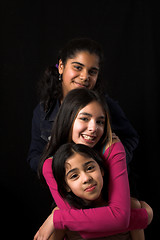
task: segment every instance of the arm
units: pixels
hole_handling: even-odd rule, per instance
[[[41,116],[40,103],[35,109],[33,113],[32,124],[32,129],[31,142],[28,154],[27,160],[29,163],[31,167],[34,171],[37,171],[38,164],[44,148],[47,142],[43,139],[41,137],[41,132],[40,128],[41,120]]]
[[[105,236],[109,235],[127,228],[129,224],[130,214],[130,196],[126,163],[125,152],[123,147],[121,143],[116,143],[111,146],[111,150],[110,155],[106,163],[108,168],[109,176],[109,197],[108,206],[101,208],[77,210],[71,209],[69,213],[66,216],[64,211],[55,211],[54,218],[54,223],[56,228],[68,228],[73,231],[83,231],[90,232],[92,238],[93,236],[92,232],[94,228],[94,232],[105,232]],[[103,157],[108,157],[109,149],[107,149]],[[76,224],[78,220],[79,224]]]
[[[136,230],[130,231],[130,233],[132,240],[145,240],[144,231],[143,229],[140,229]],[[134,208],[140,208],[142,207],[140,203],[137,199],[133,198],[131,198],[131,207]]]
[[[133,156],[133,152],[136,148],[138,144],[139,140],[139,137],[136,131],[131,124],[125,115],[123,111],[117,102],[112,99],[107,95],[106,96],[106,100],[109,107],[111,118],[111,120],[113,132],[115,132],[117,136],[119,136],[120,139],[124,146],[126,152],[126,156],[127,164],[128,165],[130,161],[131,161]]]
[[[112,173],[110,176],[111,181],[110,190],[113,186],[113,191],[111,191],[109,205],[106,207],[91,209],[76,210],[71,208],[60,196],[57,191],[57,185],[53,176],[51,167],[52,159],[47,159],[44,164],[43,169],[43,173],[52,195],[60,209],[61,210],[55,211],[53,219],[54,219],[54,224],[56,229],[63,229],[67,228],[73,231],[79,231],[83,237],[88,237],[90,238],[94,236],[93,229],[97,233],[96,237],[106,236],[109,235],[126,230],[128,226],[130,217],[130,199],[128,181],[125,156],[124,149],[121,143],[122,150],[118,155],[115,151],[112,151],[112,157],[110,154],[110,157],[114,158],[114,161],[110,162],[108,166]],[[142,228],[146,227],[146,220],[147,216],[145,211],[140,211],[138,212],[131,212],[131,218],[130,222],[131,226],[137,228],[137,225]],[[124,188],[124,193],[120,190],[122,186],[119,184],[125,184],[126,190]],[[125,203],[120,198],[126,198]],[[105,155],[108,155],[108,151],[107,149]],[[136,218],[138,224],[134,223]]]
[[[133,198],[131,198],[131,207],[134,208],[145,208],[148,214],[148,224],[150,224],[153,218],[153,211],[152,209],[146,202],[142,201],[138,201],[137,199]],[[139,230],[134,230],[130,232],[132,239],[133,240],[144,240],[145,238],[144,234],[144,230],[142,229],[137,229]]]
[[[43,175],[49,188],[52,195],[52,198],[53,196],[55,202],[58,207],[58,208],[63,209],[67,209],[67,210],[71,208],[69,204],[62,198],[58,191],[57,183],[53,175],[52,168],[52,158],[47,158],[49,159],[46,159],[43,165],[43,170],[42,168],[43,174]]]
[[[53,214],[56,208],[55,208],[52,213],[51,213],[43,224],[37,232],[34,237],[34,240],[44,239],[45,240],[63,240],[65,235],[65,230],[55,230],[53,224]]]
[[[141,207],[141,208],[145,208],[148,214],[148,224],[150,224],[152,222],[153,218],[153,211],[151,207],[145,202],[144,201],[140,201]]]

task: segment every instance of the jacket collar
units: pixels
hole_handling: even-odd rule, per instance
[[[56,101],[54,101],[52,105],[48,111],[46,112],[44,112],[44,108],[43,103],[40,104],[41,108],[42,116],[42,120],[54,121],[60,107],[60,103],[57,99]]]

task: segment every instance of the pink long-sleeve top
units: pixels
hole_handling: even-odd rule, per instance
[[[83,238],[95,238],[107,236],[126,231],[137,229],[143,229],[147,227],[148,221],[148,215],[146,209],[130,209],[130,193],[129,186],[127,169],[126,164],[126,157],[124,148],[121,142],[116,143],[112,144],[113,145],[104,152],[105,165],[108,169],[109,175],[108,201],[108,205],[103,207],[79,210],[71,207],[60,195],[58,192],[57,184],[54,178],[52,171],[52,158],[46,159],[43,166],[43,174],[46,181],[48,185],[52,195],[59,209],[54,212],[53,222],[56,229],[68,229],[72,231],[78,231]]]

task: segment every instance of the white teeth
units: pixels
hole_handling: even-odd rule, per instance
[[[93,140],[94,138],[94,137],[86,135],[83,135],[83,138],[87,140]]]

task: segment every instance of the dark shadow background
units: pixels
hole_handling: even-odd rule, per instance
[[[158,89],[159,71],[158,61],[160,56],[159,39],[160,30],[159,23],[160,10],[154,1],[129,0],[119,1],[64,1],[45,1],[41,0],[27,1],[12,1],[6,0],[1,2],[1,55],[1,80],[0,84],[1,120],[1,152],[0,162],[1,220],[4,224],[2,228],[8,239],[14,237],[18,239],[32,239],[35,233],[50,212],[51,200],[49,191],[41,187],[35,173],[32,172],[26,161],[30,140],[32,112],[38,101],[36,94],[36,84],[46,66],[56,62],[57,51],[70,39],[74,37],[89,37],[95,39],[103,46],[105,57],[105,67],[104,74],[106,82],[106,90],[112,98],[116,99],[140,135],[140,143],[132,162],[133,171],[137,174],[137,186],[140,198],[148,202],[154,210],[154,220],[146,231],[146,239],[153,239],[152,235],[159,236],[158,222],[160,224],[160,210],[159,203],[160,197],[159,182],[159,111],[158,102],[160,102]]]

